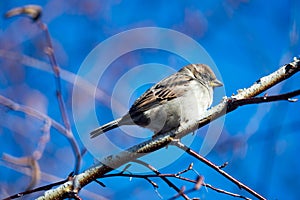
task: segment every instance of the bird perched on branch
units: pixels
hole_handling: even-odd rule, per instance
[[[210,67],[204,64],[191,64],[184,67],[174,74],[162,80],[153,86],[137,99],[131,107],[128,113],[122,117],[97,128],[90,133],[90,137],[93,138],[110,130],[123,125],[136,125],[147,128],[153,131],[155,136],[174,130],[188,122],[197,122],[197,120],[201,119],[203,113],[211,106],[213,99],[213,89],[223,85],[216,77]]]

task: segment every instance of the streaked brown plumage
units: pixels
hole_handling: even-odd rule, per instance
[[[207,65],[201,64],[191,64],[184,67],[174,74],[164,79],[153,86],[137,99],[131,107],[128,113],[123,117],[106,124],[94,130],[90,134],[91,138],[93,138],[116,127],[124,125],[138,125],[153,130],[155,135],[167,132],[178,128],[181,124],[191,120],[195,121],[201,118],[201,114],[211,105],[213,96],[213,88],[216,87],[222,86],[222,84],[216,77],[212,70]]]

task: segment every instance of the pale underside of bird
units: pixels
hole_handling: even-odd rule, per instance
[[[196,122],[202,118],[204,112],[211,106],[213,99],[213,89],[223,85],[216,77],[210,67],[204,64],[191,64],[184,67],[174,74],[160,81],[149,89],[135,101],[129,110],[129,112],[122,117],[106,124],[94,130],[90,133],[90,137],[93,138],[116,127],[126,125],[137,125],[151,130],[154,132],[154,136],[174,130],[188,122],[191,123]]]

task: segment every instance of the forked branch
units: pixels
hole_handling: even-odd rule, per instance
[[[67,193],[71,191],[75,192],[79,192],[81,188],[97,179],[102,177],[105,174],[127,163],[154,151],[165,147],[176,138],[181,138],[188,134],[218,118],[230,112],[243,105],[252,104],[250,99],[264,92],[273,86],[289,78],[300,70],[300,60],[296,57],[294,61],[288,64],[284,65],[276,71],[266,76],[261,78],[248,88],[239,90],[238,94],[230,97],[223,98],[223,101],[206,112],[204,117],[195,124],[189,124],[181,129],[180,130],[167,133],[134,146],[115,155],[109,156],[102,161],[103,164],[93,167],[74,177],[76,181],[69,181],[55,189],[47,192],[42,196],[37,199],[48,199],[46,200],[61,198]],[[292,98],[300,93],[296,92],[294,93],[290,93],[286,99]],[[266,199],[258,194],[252,194],[259,199]],[[262,103],[263,101],[256,103]],[[236,103],[240,101],[241,103]]]

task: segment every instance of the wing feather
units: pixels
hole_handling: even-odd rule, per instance
[[[173,99],[181,96],[186,92],[185,88],[190,81],[195,79],[185,74],[180,74],[180,73],[175,76],[172,76],[165,79],[153,86],[149,89],[140,97],[136,100],[132,106],[129,111],[130,115],[132,116],[136,114],[139,114],[152,108],[163,104]]]

